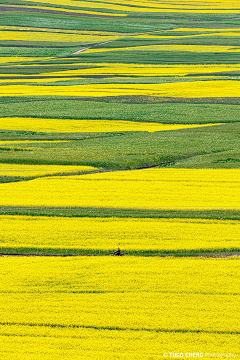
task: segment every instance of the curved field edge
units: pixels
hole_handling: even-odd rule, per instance
[[[52,206],[64,208],[69,207],[80,207],[140,209],[179,210],[239,210],[239,169],[182,169],[168,168],[166,169],[146,169],[127,171],[110,172],[81,175],[41,178],[27,182],[2,184],[0,188],[2,206],[19,206],[36,207]]]

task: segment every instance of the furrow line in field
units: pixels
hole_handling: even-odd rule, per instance
[[[149,328],[135,328],[112,326],[101,326],[73,324],[69,325],[63,324],[33,323],[5,322],[0,322],[1,327],[2,326],[22,326],[35,327],[68,328],[78,328],[93,329],[103,331],[101,330],[132,331],[143,331],[159,333],[159,332],[172,333],[194,333],[221,334],[240,334],[240,331],[225,331],[215,330],[193,329],[173,329],[159,328],[155,329]]]

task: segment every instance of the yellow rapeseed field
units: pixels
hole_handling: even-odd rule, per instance
[[[74,173],[78,172],[85,171],[97,170],[98,169],[90,166],[82,166],[60,165],[38,165],[16,164],[6,164],[0,163],[0,176],[37,176],[50,174],[65,173]]]
[[[239,9],[239,2],[236,0],[216,0],[218,1],[212,0],[180,0],[177,2],[174,0],[164,0],[160,1],[148,0],[131,0],[130,2],[132,6],[136,7],[137,6],[147,7],[156,9],[159,8],[170,8],[168,9],[181,8],[179,7],[190,9],[206,9],[210,8],[219,9]],[[109,3],[111,4],[118,3],[118,0],[104,0],[104,3]],[[129,5],[129,0],[125,0],[120,3],[124,5]]]
[[[51,85],[47,86],[41,85],[2,85],[0,91],[0,96],[19,96],[34,95],[45,96],[49,95],[60,96],[94,97],[113,96],[139,95],[168,97],[200,98],[211,97],[240,97],[240,85],[239,81],[231,80],[206,80],[202,81],[195,81],[153,84],[102,84],[80,85],[71,85],[65,86],[61,85],[57,86]]]
[[[31,118],[0,118],[0,128],[6,130],[19,130],[47,132],[55,132],[59,133],[64,132],[70,133],[81,132],[107,132],[130,131],[144,131],[151,132],[173,130],[210,126],[222,125],[220,124],[167,124],[151,123],[116,120],[84,120],[62,119],[53,119]]]
[[[192,332],[175,332],[159,331],[159,332],[131,330],[113,329],[104,328],[102,331],[96,328],[86,327],[60,327],[48,325],[47,326],[31,324],[7,324],[5,325],[0,325],[1,337],[1,347],[0,354],[3,354],[4,360],[10,360],[14,357],[15,360],[31,360],[35,358],[36,354],[43,360],[52,360],[57,356],[59,360],[73,359],[80,360],[92,359],[97,360],[138,360],[140,355],[142,360],[157,359],[163,359],[163,350],[170,358],[171,353],[180,351],[181,354],[188,356],[205,356],[209,358],[216,356],[216,349],[220,352],[220,356],[225,353],[229,359],[236,359],[239,355],[238,345],[239,334],[220,334]]]
[[[177,35],[171,35],[167,36],[159,34],[142,34],[134,36],[132,36],[132,38],[143,39],[152,39],[150,40],[159,39],[170,39],[189,38],[196,37],[223,36],[227,37],[228,36],[232,36],[236,37],[240,36],[240,32],[239,31],[233,32],[224,32],[218,31],[210,34],[208,33],[197,34]]]
[[[5,30],[5,31],[0,32],[0,41],[4,40],[9,41],[9,40],[20,41],[33,41],[68,42],[92,43],[104,41],[109,40],[114,40],[118,37],[110,35],[79,34],[59,33],[55,32],[29,31],[17,31],[13,30],[9,31]]]
[[[0,351],[1,357],[8,360],[16,359],[32,360],[36,353],[42,360],[51,360],[57,356],[60,359],[142,359],[146,360],[150,358],[163,359],[163,353],[181,352],[186,353],[230,353],[239,356],[239,323],[237,315],[240,280],[239,275],[239,259],[235,258],[224,259],[154,258],[128,257],[91,257],[69,258],[0,257],[0,294],[1,312],[0,335],[1,342]]]
[[[72,140],[0,140],[0,144],[6,145],[19,144],[33,144],[50,143],[67,143]]]
[[[41,0],[41,3],[47,4],[51,4],[60,6],[64,7],[65,6],[79,8],[93,8],[106,9],[118,11],[135,12],[182,12],[193,13],[197,12],[210,13],[236,13],[240,12],[238,2],[232,1],[221,1],[216,3],[215,1],[208,2],[204,2],[197,1],[193,2],[187,1],[175,2],[173,3],[169,1],[162,2],[136,1],[126,2],[128,1],[121,2],[121,6],[118,0],[112,1],[101,1],[97,2],[91,1],[80,1],[76,2],[72,0]],[[25,0],[31,3],[35,3],[39,0]]]
[[[0,64],[2,64],[14,62],[28,62],[45,60],[49,60],[52,58],[48,57],[49,58],[43,57],[32,57],[14,56],[10,57],[6,56],[7,57],[0,57]],[[4,76],[2,73],[1,76]]]
[[[163,219],[139,218],[135,219],[129,218],[79,218],[57,217],[26,216],[12,215],[0,215],[0,229],[1,246],[13,248],[47,248],[108,250],[115,249],[119,246],[125,250],[184,250],[238,248],[240,235],[240,221],[189,219]],[[62,211],[64,215],[64,209]]]
[[[56,71],[48,73],[41,73],[40,77],[41,76],[62,76],[66,77],[70,76],[93,75],[111,75],[142,76],[184,76],[190,74],[213,73],[236,71],[240,70],[240,64],[225,64],[203,65],[167,65],[135,64],[123,64],[117,63],[113,64],[107,63],[102,63],[96,67],[97,64],[91,63],[92,68],[80,69],[76,70]],[[99,51],[111,51],[111,49],[99,49]],[[2,76],[13,76],[13,74],[5,74]],[[183,45],[183,49],[189,46]],[[201,50],[201,45],[197,47]],[[195,46],[189,45],[190,48]],[[135,47],[132,48],[134,51]],[[143,49],[146,47],[142,47]]]
[[[201,28],[188,27],[184,28],[180,28],[172,29],[171,32],[205,32],[239,32],[240,30],[240,28],[213,28],[215,27],[209,28]]]
[[[140,46],[125,47],[121,48],[108,48],[90,49],[85,51],[85,53],[91,53],[119,51],[176,51],[199,52],[240,52],[240,47],[230,46],[208,45],[171,45],[166,44],[168,45],[152,45],[148,46],[144,45]],[[176,68],[178,67],[180,70],[180,68],[179,64]],[[183,64],[183,68],[187,67]],[[197,68],[200,66],[196,64]],[[212,65],[212,67],[216,66],[218,65]],[[189,65],[192,66],[193,68],[193,65]],[[204,66],[207,67],[207,65]],[[227,65],[224,66],[227,67]],[[238,64],[237,67],[239,66]]]
[[[161,209],[240,209],[240,169],[146,169],[145,170],[123,171],[117,171],[109,173],[102,173],[87,175],[41,178],[26,182],[0,184],[0,205],[5,206],[54,206],[67,207],[65,206],[112,208]]]

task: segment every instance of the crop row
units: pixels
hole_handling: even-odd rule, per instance
[[[108,173],[75,176],[53,177],[37,179],[28,182],[4,184],[0,184],[0,205],[9,206],[56,206],[69,207],[73,206],[80,207],[155,209],[239,209],[240,186],[239,169],[150,169],[148,170],[120,171]]]
[[[101,250],[109,252],[119,246],[126,251],[158,251],[203,250],[235,249],[239,247],[240,227],[239,221],[191,219],[164,219],[138,218],[134,219],[130,218],[86,218],[26,216],[16,216],[0,215],[0,221],[1,229],[0,233],[1,247],[8,248],[73,249],[80,249],[92,251]]]

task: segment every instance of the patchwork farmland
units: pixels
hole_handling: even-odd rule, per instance
[[[56,0],[2,0],[0,23],[0,249],[1,284],[0,357],[8,360],[97,359],[152,359],[201,357],[237,359],[240,355],[238,311],[239,307],[240,163],[240,56],[240,6],[238,1],[186,0],[122,1],[108,0],[90,1]],[[111,256],[119,247],[125,256]]]

